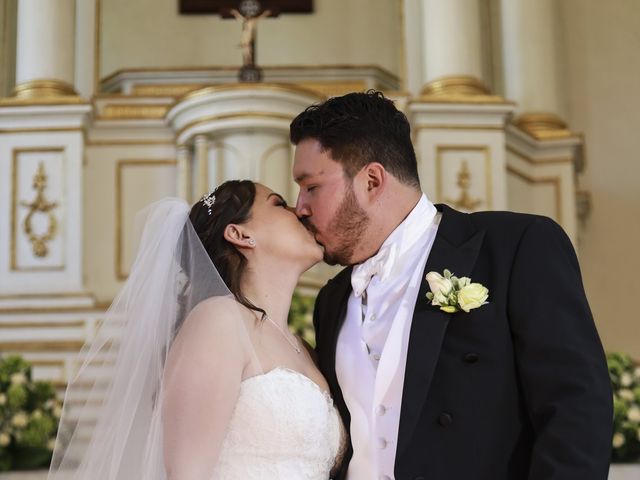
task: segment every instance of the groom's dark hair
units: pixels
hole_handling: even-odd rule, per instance
[[[290,140],[295,145],[309,138],[316,139],[330,155],[332,159],[342,164],[345,173],[352,179],[367,163],[377,162],[401,182],[416,188],[420,188],[415,151],[411,142],[410,125],[405,115],[395,107],[394,103],[378,91],[370,90],[362,93],[352,93],[339,97],[332,98],[322,103],[310,106],[297,116],[290,125]]]

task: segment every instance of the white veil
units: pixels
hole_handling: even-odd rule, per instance
[[[178,378],[167,379],[165,369],[170,349],[186,318],[190,319],[199,310],[198,321],[218,321],[201,308],[193,309],[205,300],[214,297],[222,299],[224,308],[234,310],[237,304],[212,263],[189,219],[190,206],[181,199],[165,199],[150,205],[138,215],[144,225],[137,256],[127,281],[109,309],[94,338],[80,351],[82,366],[68,387],[48,480],[163,480],[167,478],[164,463],[164,451],[168,449],[163,428],[164,387]],[[210,457],[212,464],[194,466],[201,469],[192,478],[208,479],[222,441],[219,431],[216,437],[206,431],[204,421],[202,436],[193,431],[193,444],[202,451],[192,453],[194,459]],[[202,364],[203,371],[179,372],[179,378],[187,378],[177,396],[185,395],[185,402],[191,401],[188,396],[209,395],[206,383],[217,379],[205,369],[210,365]],[[222,340],[228,342],[238,340],[245,343],[233,347],[253,353],[244,322],[234,321],[237,337]],[[225,312],[225,317],[238,320],[238,312]],[[250,360],[256,362],[254,372],[259,373],[259,365],[254,354]],[[212,397],[211,409],[220,408]]]

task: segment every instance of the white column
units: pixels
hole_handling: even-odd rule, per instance
[[[180,145],[177,149],[177,167],[178,171],[177,186],[177,192],[179,197],[184,199],[190,203],[193,201],[192,188],[192,179],[191,156],[190,148],[186,145]]]
[[[97,51],[99,28],[98,24],[99,14],[100,0],[81,0],[76,3],[75,26],[76,26],[75,43],[75,88],[83,98],[90,98],[95,93],[97,93],[98,73],[96,62],[98,61]]]
[[[28,91],[30,96],[38,95],[42,96],[67,95],[74,94],[75,20],[75,0],[19,0],[18,7],[17,34],[16,96],[24,96]]]
[[[195,137],[195,156],[197,164],[197,177],[195,183],[197,190],[195,193],[195,198],[205,194],[209,191],[209,170],[208,166],[209,158],[209,141],[206,135],[200,134]]]
[[[424,40],[423,57],[424,78],[426,83],[445,77],[458,76],[468,76],[481,80],[482,74],[481,40],[480,17],[480,0],[424,0],[422,12],[423,18],[423,32]]]
[[[501,0],[502,30],[502,46],[505,92],[506,98],[518,102],[518,110],[522,112],[540,112],[561,114],[558,91],[559,83],[557,58],[558,40],[554,26],[557,18],[558,6],[556,0]]]

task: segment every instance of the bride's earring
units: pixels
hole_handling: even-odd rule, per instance
[[[255,239],[252,238],[248,240],[248,244],[252,247],[253,247],[257,244],[256,243]]]

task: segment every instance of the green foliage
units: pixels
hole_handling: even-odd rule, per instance
[[[617,462],[635,462],[640,461],[640,366],[633,362],[629,355],[614,352],[607,355],[607,360],[613,391],[614,418],[613,419],[614,429],[612,461]]]
[[[57,400],[55,391],[50,382],[32,381],[31,365],[19,355],[0,357],[0,471],[46,467],[50,461],[57,431],[58,422],[61,412],[61,403]]]
[[[296,291],[293,296],[288,319],[289,325],[291,329],[295,334],[299,335],[308,343],[315,348],[315,334],[312,322],[313,312],[315,297],[302,295]]]

